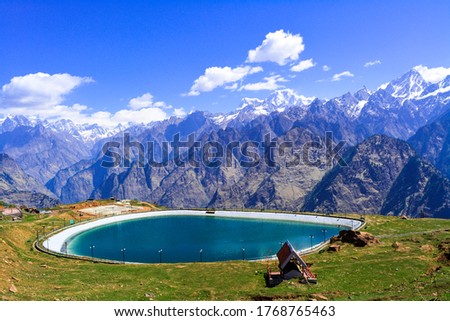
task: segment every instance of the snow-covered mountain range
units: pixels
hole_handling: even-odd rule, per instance
[[[92,144],[101,139],[112,136],[124,130],[126,127],[120,124],[115,127],[105,127],[94,124],[76,124],[72,121],[68,119],[61,119],[54,121],[41,120],[34,118],[30,118],[20,115],[9,115],[0,122],[0,133],[11,132],[16,128],[21,126],[26,127],[33,127],[37,125],[50,129],[56,133],[66,133],[87,144]]]
[[[428,82],[418,69],[412,69],[400,77],[389,82],[372,91],[366,88],[328,100],[300,95],[289,89],[275,91],[265,99],[244,98],[233,112],[217,114],[197,111],[180,118],[173,117],[163,121],[146,124],[118,124],[114,127],[106,127],[95,124],[77,124],[68,119],[51,121],[25,117],[20,115],[9,115],[0,121],[0,153],[5,153],[19,165],[27,174],[32,176],[64,202],[74,202],[90,197],[140,198],[167,206],[202,207],[207,206],[230,207],[248,207],[289,209],[328,210],[358,210],[363,206],[371,206],[370,211],[388,213],[400,214],[402,206],[393,194],[389,194],[389,207],[383,203],[391,184],[403,188],[396,178],[406,174],[400,172],[411,161],[410,170],[420,176],[422,184],[445,187],[441,190],[450,191],[446,161],[450,159],[448,129],[442,128],[450,114],[450,77]],[[176,167],[158,168],[126,168],[106,169],[101,166],[102,144],[110,140],[120,140],[124,132],[130,133],[133,139],[144,142],[154,141],[161,151],[162,141],[171,141],[177,132],[184,138],[193,132],[200,141],[216,140],[226,144],[232,141],[263,141],[267,132],[277,141],[289,140],[301,144],[321,140],[326,132],[332,132],[335,141],[345,140],[353,167],[341,176],[347,179],[340,181],[330,181],[329,168],[300,165],[293,169],[259,167],[258,169],[222,168],[215,170],[202,167],[193,174],[192,169]],[[392,172],[389,182],[374,182],[385,178],[382,174],[370,178],[376,186],[381,186],[384,192],[375,190],[366,181],[363,185],[357,180],[376,169],[368,168],[376,164]],[[450,205],[450,197],[445,192],[442,200],[435,202],[438,213],[444,213]],[[335,190],[344,190],[351,193],[331,195],[328,202],[312,199],[313,195],[328,195],[331,187]],[[391,158],[408,156],[400,162],[383,160],[384,149],[394,147]],[[423,200],[428,203],[426,189],[412,186]],[[420,202],[408,207],[411,215],[416,215],[422,206]],[[435,150],[422,148],[437,136],[442,141],[433,144]],[[338,207],[334,201],[342,197],[349,198],[345,207]],[[412,135],[411,146],[420,146],[416,155],[406,142]],[[421,149],[430,166],[414,159],[421,156]],[[369,153],[369,157],[353,154],[352,149]],[[186,189],[181,182],[195,184],[195,188]],[[369,193],[373,202],[365,204],[364,199]],[[359,186],[361,190],[359,196],[351,191]],[[379,134],[394,139],[379,138]],[[236,164],[241,160],[233,155]],[[384,146],[371,147],[376,143]]]
[[[225,128],[232,120],[245,121],[250,121],[260,116],[267,116],[273,113],[285,113],[289,110],[295,109],[305,116],[315,100],[319,101],[323,106],[330,107],[324,113],[331,111],[342,113],[351,120],[367,117],[376,117],[393,110],[410,113],[411,118],[422,118],[425,122],[442,112],[442,106],[450,102],[450,76],[437,83],[426,82],[418,70],[413,69],[396,79],[382,85],[373,93],[365,87],[354,93],[347,92],[341,96],[328,100],[321,100],[315,97],[307,97],[298,94],[291,89],[278,90],[269,95],[266,99],[250,98],[243,98],[238,107],[230,113],[206,114],[215,124]],[[130,123],[125,125],[119,124],[114,127],[107,127],[94,124],[76,124],[69,119],[61,119],[54,121],[42,120],[34,118],[30,118],[20,115],[9,115],[3,119],[0,119],[0,133],[8,132],[20,126],[30,127],[41,125],[56,132],[64,132],[88,144],[93,144],[99,140],[113,136],[127,129],[138,125]]]

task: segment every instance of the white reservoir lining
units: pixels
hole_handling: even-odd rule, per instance
[[[50,251],[61,253],[65,242],[77,235],[85,231],[101,226],[113,223],[150,217],[159,217],[175,215],[198,216],[210,216],[226,218],[245,218],[254,219],[277,220],[301,222],[337,226],[337,225],[354,229],[359,228],[363,223],[357,220],[345,218],[330,217],[317,215],[317,216],[312,215],[277,213],[253,212],[215,211],[215,214],[206,214],[205,211],[181,210],[172,210],[168,211],[156,211],[140,213],[115,216],[104,218],[83,224],[70,227],[56,234],[49,237],[42,245]]]

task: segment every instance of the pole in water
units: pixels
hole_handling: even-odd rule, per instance
[[[326,234],[327,230],[326,229],[322,229],[323,235],[323,242],[325,243],[326,238]]]
[[[121,250],[122,254],[122,260],[124,264],[125,262],[125,254],[126,248],[122,248]]]
[[[162,254],[163,250],[161,249],[157,252],[159,252],[160,263],[162,263]]]
[[[311,248],[312,250],[313,245],[313,241],[314,235],[310,235]]]
[[[242,248],[242,260],[245,260],[245,248]]]
[[[91,252],[91,258],[93,261],[94,257],[94,250],[95,246],[93,245],[90,246]]]
[[[202,255],[203,249],[200,249],[200,262],[203,262]]]

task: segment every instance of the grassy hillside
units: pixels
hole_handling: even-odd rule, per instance
[[[276,261],[253,262],[241,261],[210,263],[134,265],[110,264],[59,258],[36,251],[32,246],[36,233],[36,228],[61,224],[63,218],[68,219],[73,212],[62,210],[58,215],[42,217],[29,216],[21,223],[0,222],[0,300],[227,300],[284,299],[307,300],[319,294],[330,300],[450,300],[450,267],[448,262],[438,262],[440,251],[437,246],[443,242],[450,242],[450,221],[431,219],[403,220],[391,217],[368,216],[366,231],[380,237],[381,244],[363,248],[356,248],[346,243],[340,252],[335,253],[321,252],[309,256],[305,259],[312,264],[312,271],[318,274],[319,284],[308,286],[292,279],[274,288],[266,288],[263,275],[268,265],[276,270]],[[398,242],[398,248],[391,247],[394,242]]]

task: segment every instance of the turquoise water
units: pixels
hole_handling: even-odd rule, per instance
[[[71,254],[121,261],[146,263],[216,261],[251,259],[263,258],[274,255],[280,247],[280,243],[289,240],[297,250],[308,248],[321,242],[339,233],[338,227],[287,221],[225,218],[210,216],[186,216],[166,216],[124,221],[106,225],[83,232],[68,242],[67,252]]]

